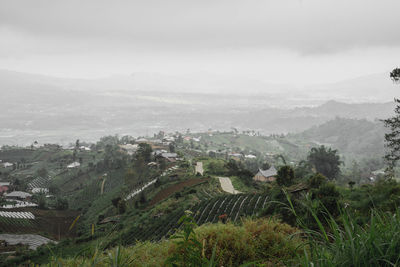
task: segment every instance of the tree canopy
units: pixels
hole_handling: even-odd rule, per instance
[[[294,172],[293,168],[288,165],[284,165],[279,169],[277,173],[277,177],[276,182],[277,180],[278,185],[285,186],[289,186],[293,183],[294,177]]]
[[[389,148],[385,156],[385,158],[388,162],[390,166],[388,167],[393,168],[395,164],[400,158],[400,103],[400,99],[395,98],[396,105],[395,112],[394,116],[385,120],[384,121],[385,127],[389,128],[389,132],[385,134],[385,144],[387,148]],[[396,67],[390,74],[390,78],[396,83],[400,82],[400,69]]]
[[[340,171],[339,167],[341,163],[339,155],[336,153],[339,151],[326,147],[322,145],[322,146],[316,148],[312,148],[308,156],[308,161],[310,165],[314,167],[316,171],[322,174],[328,178],[328,179],[332,179],[336,178]]]
[[[390,74],[390,78],[395,82],[400,82],[400,68],[395,68]]]

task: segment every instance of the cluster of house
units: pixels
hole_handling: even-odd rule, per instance
[[[175,137],[172,135],[165,135],[165,133],[164,133],[159,136],[161,138],[157,138],[149,140],[147,139],[142,137],[135,140],[136,143],[147,143],[153,146],[158,146],[162,145],[163,146],[167,146],[174,142],[175,142]]]
[[[123,145],[119,145],[120,149],[129,155],[134,155],[137,151],[139,147],[139,145],[137,144],[125,144]]]
[[[24,207],[37,206],[37,204],[33,203],[30,202],[32,198],[32,194],[45,193],[45,194],[49,193],[49,189],[47,188],[31,187],[32,186],[29,187],[30,193],[22,191],[10,191],[14,188],[10,182],[0,182],[0,196],[4,197],[7,201],[15,202],[15,204],[7,204],[2,206],[3,208],[7,208]],[[51,197],[48,195],[46,195],[46,197]]]
[[[91,151],[91,148],[87,146],[82,145],[77,148],[81,151]],[[77,147],[73,145],[69,145],[65,147],[64,148],[64,149],[69,150],[75,150]]]
[[[178,155],[177,153],[172,153],[165,150],[155,150],[155,151],[151,153],[153,154],[156,161],[160,159],[163,159],[167,161],[168,162],[175,162],[181,160]]]
[[[191,141],[192,140],[195,142],[200,142],[201,138],[201,136],[197,137],[184,136],[183,139],[183,140],[187,141]]]
[[[10,182],[0,182],[0,193],[4,198],[10,202],[14,202],[14,204],[6,204],[0,207],[5,208],[28,207],[37,206],[37,204],[33,203],[30,202],[31,198],[32,198],[32,194],[26,192],[20,191],[15,191],[7,192],[11,189],[11,185]]]
[[[7,198],[21,200],[28,200],[31,198],[32,194],[26,192],[20,191],[13,191],[9,192],[12,187],[11,183],[9,182],[0,182],[0,195],[2,195]],[[36,193],[34,192],[32,191],[32,193]]]

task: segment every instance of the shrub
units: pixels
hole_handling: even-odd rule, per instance
[[[315,173],[317,174],[312,175],[307,181],[308,186],[312,188],[319,188],[322,184],[326,182],[327,178],[321,174],[319,173]]]
[[[64,198],[58,197],[56,200],[55,208],[58,210],[67,210],[69,206],[68,201],[68,200]]]
[[[120,248],[115,248],[104,253],[96,249],[85,257],[77,257],[69,259],[52,259],[49,266],[55,266],[62,262],[64,266],[117,266],[112,263],[119,262],[119,266],[174,266],[238,266],[244,263],[259,263],[268,266],[277,266],[292,265],[302,251],[303,242],[297,234],[298,230],[275,219],[244,220],[242,226],[238,226],[231,223],[224,224],[220,223],[203,225],[197,229],[192,218],[187,216],[181,219],[183,231],[178,232],[173,240],[165,240],[155,243],[150,242],[138,243],[132,247]],[[247,266],[257,266],[252,264]]]
[[[236,226],[231,223],[224,224],[222,223],[201,225],[196,231],[199,240],[205,240],[204,252],[207,258],[211,257],[214,246],[216,245],[215,260],[217,266],[237,266],[244,263],[249,262],[271,263],[276,265],[280,263],[287,263],[296,258],[296,254],[300,252],[301,239],[295,234],[298,230],[275,219],[265,219],[249,220],[243,220],[243,226]]]
[[[283,166],[278,170],[277,177],[276,182],[277,180],[278,185],[283,186],[289,186],[293,183],[294,177],[294,172],[293,168],[287,165],[284,166]]]

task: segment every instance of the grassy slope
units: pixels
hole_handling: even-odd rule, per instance
[[[298,230],[272,219],[260,219],[258,220],[245,220],[242,226],[238,226],[228,223],[208,224],[201,226],[195,230],[197,237],[204,245],[204,256],[210,259],[214,246],[216,246],[216,252],[215,263],[219,266],[235,266],[247,262],[256,262],[279,265],[279,264],[294,262],[296,255],[301,252],[301,248],[302,241],[298,236],[294,235]],[[172,254],[177,252],[175,243],[170,240],[163,240],[162,242],[156,243],[147,242],[139,243],[132,247],[126,247],[120,248],[120,253],[119,257],[115,254],[117,249],[110,250],[110,257],[100,253],[97,255],[98,266],[109,266],[111,260],[118,259],[127,264],[122,266],[162,266],[167,258]],[[86,257],[75,259],[54,259],[53,264],[57,261],[65,263],[63,266],[92,266],[94,258]]]

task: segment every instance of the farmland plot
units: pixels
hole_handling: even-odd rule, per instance
[[[228,220],[236,222],[242,217],[256,215],[264,208],[268,200],[268,196],[265,194],[240,194],[236,195],[233,195],[215,198],[210,200],[202,201],[191,210],[194,211],[196,221],[198,225],[209,222],[214,223],[218,221],[218,217],[225,214]]]
[[[28,184],[28,187],[31,191],[34,188],[48,188],[50,183],[50,177],[37,177]]]
[[[257,215],[262,209],[268,198],[266,194],[242,194],[238,195],[224,195],[201,201],[191,209],[194,218],[197,224],[201,225],[205,223],[217,223],[220,215],[226,214],[227,219],[233,222],[239,222],[242,217]],[[163,216],[152,221],[148,224],[142,224],[131,228],[128,234],[122,236],[124,244],[132,244],[138,241],[142,241],[149,240],[156,241],[173,234],[180,226],[178,222],[179,218],[184,214],[184,209],[179,209],[169,214],[163,215]]]
[[[11,234],[0,234],[0,240],[4,240],[6,242],[10,245],[15,245],[19,244],[28,245],[29,248],[34,250],[38,247],[44,244],[46,244],[50,242],[56,243],[58,243],[54,241],[36,234],[25,234],[21,235]]]

